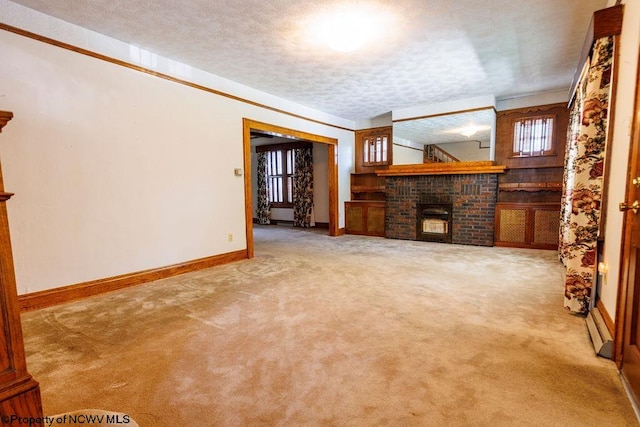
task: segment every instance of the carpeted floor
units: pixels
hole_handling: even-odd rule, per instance
[[[614,426],[639,425],[612,362],[595,356],[583,318],[570,315],[562,307],[562,270],[553,251],[475,247],[352,236],[334,238],[310,231],[274,226],[255,228],[256,258],[22,315],[29,370],[40,383],[46,415],[94,407],[128,414],[142,426],[443,426]]]

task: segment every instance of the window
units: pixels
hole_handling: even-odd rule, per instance
[[[292,207],[293,203],[293,179],[295,171],[295,149],[288,149],[282,150],[266,151],[267,159],[266,163],[267,169],[267,185],[268,201],[275,207]]]
[[[539,116],[521,119],[514,122],[513,157],[527,157],[553,155],[555,151],[553,144],[553,131],[554,116]]]
[[[296,141],[277,144],[259,145],[255,147],[256,153],[265,153],[266,182],[268,203],[273,207],[282,208],[293,208],[294,196],[294,184],[296,167],[295,160],[296,153],[300,150],[305,149],[311,149],[313,144],[306,141]]]
[[[363,151],[363,166],[369,166],[384,165],[388,163],[387,157],[388,145],[388,135],[379,135],[377,136],[369,136],[364,138]]]

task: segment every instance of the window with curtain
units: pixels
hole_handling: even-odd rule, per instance
[[[550,155],[555,153],[553,134],[554,128],[554,116],[538,116],[536,117],[529,117],[518,120],[514,122],[513,137],[513,157],[529,157]]]
[[[269,203],[274,207],[292,207],[294,200],[294,185],[293,181],[295,172],[295,149],[288,149],[286,150],[272,150],[266,152],[267,190],[267,195]]]

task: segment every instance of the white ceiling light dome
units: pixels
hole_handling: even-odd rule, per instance
[[[355,51],[368,43],[381,40],[389,31],[393,17],[391,13],[371,3],[352,2],[352,3],[339,4],[314,16],[308,21],[307,28],[312,38],[317,42],[324,44],[336,51],[347,53]]]

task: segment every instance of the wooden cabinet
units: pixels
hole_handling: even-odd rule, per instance
[[[546,249],[558,249],[559,224],[560,218],[560,205],[556,203],[498,203],[496,207],[495,220],[495,232],[494,245],[501,246]]]
[[[351,201],[345,202],[346,234],[355,234],[377,236],[385,237],[385,178],[377,176],[375,173],[353,173],[351,176]]]
[[[345,202],[346,234],[355,234],[385,237],[385,201],[380,201],[360,200],[358,201],[349,201]]]
[[[385,237],[385,177],[377,176],[376,171],[382,169],[387,169],[392,162],[392,126],[355,131],[355,172],[350,176],[351,201],[345,202],[346,234],[355,234]]]

